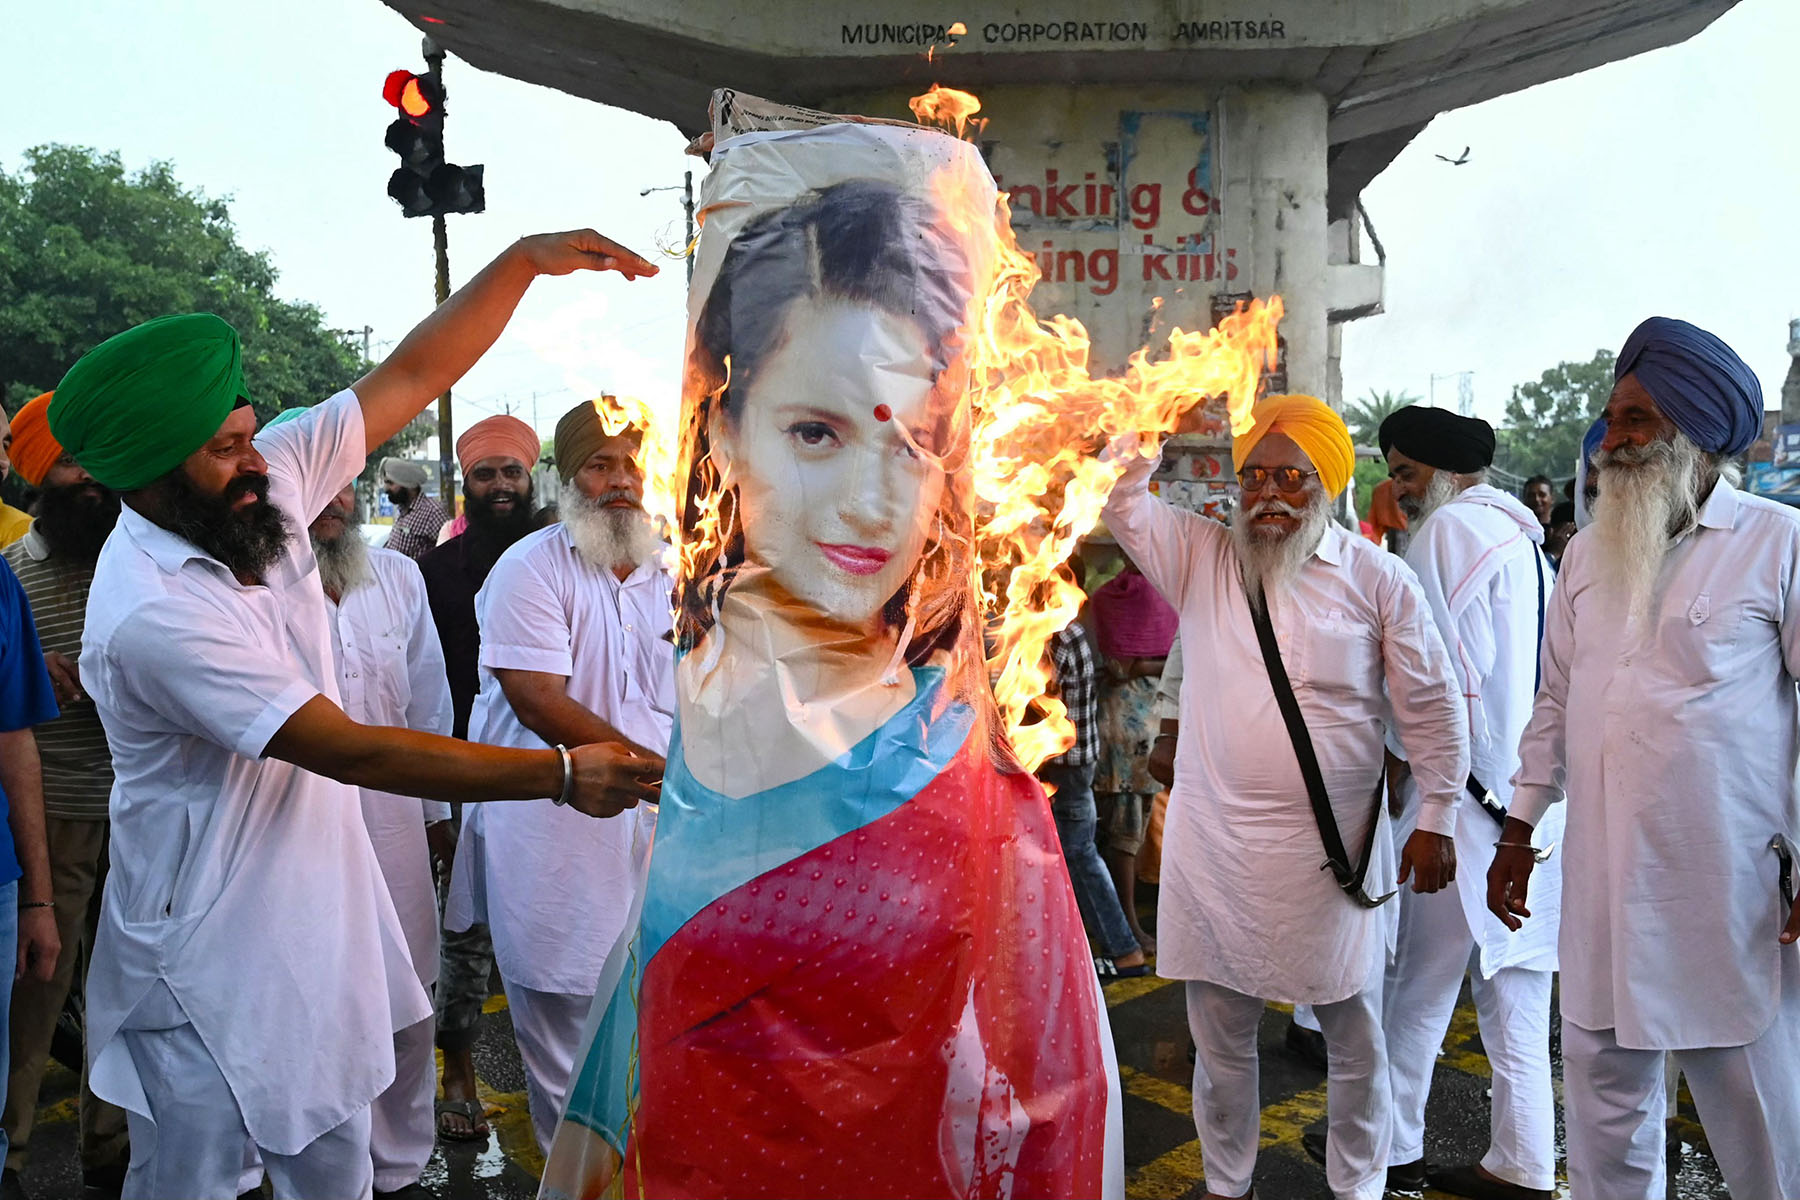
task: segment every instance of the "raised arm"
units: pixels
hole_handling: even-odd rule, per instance
[[[1103,511],[1103,518],[1118,543],[1169,604],[1184,612],[1195,549],[1206,537],[1225,537],[1225,530],[1214,521],[1178,509],[1148,492],[1148,484],[1160,458],[1154,453],[1144,455],[1137,435],[1127,435],[1115,439],[1106,449],[1106,458],[1124,463],[1126,468],[1115,484]]]
[[[508,248],[425,319],[382,362],[352,386],[363,411],[367,452],[372,453],[458,380],[489,350],[505,327],[532,280],[541,275],[565,275],[577,270],[615,270],[630,279],[657,274],[658,269],[640,256],[590,229],[525,237]]]

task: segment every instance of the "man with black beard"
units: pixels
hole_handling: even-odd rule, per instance
[[[9,1174],[24,1170],[40,1091],[59,1014],[93,947],[99,908],[94,904],[107,872],[108,800],[113,780],[111,756],[95,705],[82,691],[79,664],[86,609],[96,561],[120,514],[119,497],[98,484],[56,444],[46,421],[48,393],[24,405],[14,417],[12,454],[14,471],[37,492],[36,519],[23,537],[4,551],[29,600],[62,715],[34,729],[41,761],[54,917],[62,946],[50,979],[21,978],[13,987],[9,1069],[3,1122],[8,1144],[6,1168]],[[90,1094],[84,1068],[77,1140],[84,1183],[95,1193],[116,1195],[123,1180],[128,1154],[125,1113]]]
[[[541,448],[535,433],[519,419],[501,414],[474,424],[459,437],[456,448],[463,481],[465,531],[424,554],[419,563],[445,660],[453,706],[453,736],[465,738],[478,685],[479,632],[474,599],[502,552],[534,529],[532,472]],[[477,1092],[472,1050],[493,966],[492,944],[485,923],[475,923],[465,930],[442,930],[439,980],[435,996],[438,1046],[443,1055],[443,1097],[437,1108],[438,1135],[452,1141],[481,1140],[490,1132]],[[441,883],[448,886],[461,814],[450,822],[432,826],[433,849],[439,863]]]
[[[353,720],[343,710],[326,601],[310,544],[286,523],[320,511],[362,470],[370,452],[402,429],[489,350],[535,277],[586,269],[652,275],[650,264],[590,230],[520,239],[479,272],[359,381],[258,438],[241,339],[210,313],[165,316],[118,334],[83,354],[56,388],[47,415],[52,435],[95,480],[120,493],[124,509],[96,567],[82,647],[82,684],[97,704],[114,758],[110,867],[87,993],[93,1091],[128,1109],[132,1148],[125,1197],[233,1198],[261,1183],[245,1164],[258,1162],[280,1198],[370,1195],[372,1104],[395,1081],[394,1036],[430,1015],[353,789],[450,801],[550,797],[583,816],[613,816],[654,795],[662,767],[622,743],[507,749]]]
[[[470,722],[470,738],[502,746],[527,747],[593,739],[623,740],[657,762],[667,751],[674,713],[674,653],[670,640],[672,579],[660,561],[661,544],[643,507],[636,434],[608,435],[591,403],[581,403],[564,415],[556,429],[557,466],[564,486],[560,524],[532,533],[507,549],[479,593],[481,690]],[[487,921],[525,1071],[533,1128],[546,1155],[606,955],[624,927],[636,888],[630,865],[635,841],[651,828],[635,815],[618,821],[577,823],[551,803],[500,815],[480,805],[464,829],[470,850],[458,855],[445,922],[449,929]]]
[[[308,528],[327,602],[339,685],[347,715],[363,724],[392,726],[443,735],[451,728],[451,703],[442,656],[418,566],[402,553],[369,547],[364,538],[353,484],[342,489]],[[400,921],[417,981],[429,990],[438,978],[438,916],[426,824],[448,821],[449,805],[431,801],[411,801],[381,790],[361,788],[361,811],[384,879]],[[433,1100],[438,1086],[430,1016],[394,1034],[395,1079],[372,1104],[371,1148],[376,1192],[420,1194],[419,1178],[434,1146]]]
[[[1158,974],[1185,981],[1189,1025],[1196,1047],[1193,1099],[1209,1198],[1248,1196],[1260,1139],[1257,1032],[1266,1001],[1312,1004],[1329,1048],[1327,1181],[1338,1200],[1379,1200],[1390,1181],[1390,1082],[1382,1028],[1383,984],[1392,909],[1380,903],[1399,880],[1430,893],[1454,882],[1451,814],[1468,773],[1467,727],[1445,650],[1419,586],[1400,560],[1330,522],[1330,509],[1351,479],[1355,451],[1341,418],[1316,397],[1269,396],[1255,406],[1252,425],[1232,445],[1243,501],[1229,529],[1152,497],[1147,487],[1156,463],[1127,434],[1108,452],[1126,463],[1103,514],[1119,543],[1180,614],[1184,657],[1176,767],[1165,827],[1158,933]],[[1389,722],[1410,758],[1421,795],[1418,829],[1402,847],[1397,878],[1381,792]]]
[[[1547,617],[1541,683],[1523,738],[1511,805],[1488,880],[1488,906],[1512,928],[1531,918],[1534,826],[1566,795],[1560,960],[1568,1171],[1572,1193],[1587,1200],[1645,1200],[1665,1192],[1664,1059],[1671,1055],[1686,1078],[1730,1195],[1800,1197],[1800,906],[1794,902],[1791,841],[1800,831],[1795,772],[1800,756],[1800,518],[1788,507],[1738,491],[1733,461],[1759,437],[1765,414],[1757,376],[1722,340],[1686,322],[1655,316],[1634,330],[1619,354],[1595,466],[1600,479],[1593,521],[1570,542]]]

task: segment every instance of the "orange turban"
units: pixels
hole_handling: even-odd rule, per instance
[[[46,416],[53,393],[43,393],[21,407],[11,420],[13,442],[9,453],[13,466],[24,480],[33,487],[40,487],[45,476],[63,454],[63,450],[50,431]]]
[[[497,415],[485,419],[469,427],[457,440],[455,447],[460,467],[465,474],[477,463],[486,458],[499,456],[517,459],[529,470],[536,464],[540,451],[540,440],[529,426],[517,418],[507,415]]]
[[[1353,475],[1355,458],[1352,440],[1342,418],[1321,400],[1311,396],[1293,394],[1267,396],[1252,409],[1254,425],[1248,432],[1235,438],[1233,444],[1233,469],[1241,470],[1247,456],[1266,435],[1278,432],[1290,437],[1308,457],[1317,471],[1327,496],[1334,498],[1343,491]]]

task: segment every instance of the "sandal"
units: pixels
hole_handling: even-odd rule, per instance
[[[434,1103],[436,1113],[437,1133],[440,1138],[450,1141],[461,1142],[483,1141],[487,1138],[491,1130],[486,1118],[484,1105],[478,1097],[464,1100],[436,1099]],[[469,1126],[466,1130],[453,1127],[446,1117],[461,1117]]]
[[[1147,962],[1128,967],[1120,967],[1113,958],[1102,956],[1095,956],[1093,960],[1098,977],[1107,981],[1150,976],[1154,968]]]

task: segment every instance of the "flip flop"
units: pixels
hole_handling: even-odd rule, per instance
[[[437,1136],[445,1140],[459,1142],[485,1141],[492,1131],[485,1117],[484,1105],[479,1098],[465,1100],[436,1099],[434,1103],[436,1115]],[[445,1120],[448,1115],[462,1116],[471,1126],[467,1131],[451,1128]]]
[[[1113,958],[1102,956],[1095,956],[1093,960],[1098,977],[1106,981],[1150,976],[1154,969],[1148,962],[1128,967],[1120,967]]]

